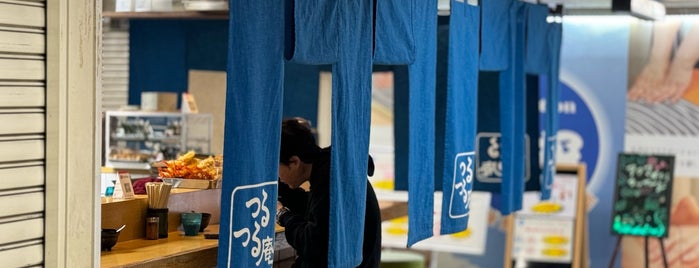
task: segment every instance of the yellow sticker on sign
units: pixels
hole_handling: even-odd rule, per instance
[[[568,255],[568,250],[555,248],[547,248],[542,250],[542,254],[546,256],[555,257],[562,257]]]
[[[569,239],[567,237],[563,236],[545,236],[543,239],[544,242],[548,244],[555,245],[563,245],[567,243],[568,243]]]
[[[557,213],[561,211],[562,211],[563,207],[561,204],[550,202],[545,201],[537,204],[532,207],[532,211],[539,213],[546,214],[550,214]]]

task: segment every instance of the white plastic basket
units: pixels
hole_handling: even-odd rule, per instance
[[[185,10],[202,11],[215,11],[228,10],[228,1],[214,0],[183,0],[182,2]]]
[[[163,12],[168,12],[173,11],[173,0],[151,0],[151,7],[152,11]]]

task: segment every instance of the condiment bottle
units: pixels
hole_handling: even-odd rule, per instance
[[[146,239],[153,240],[157,240],[159,237],[159,217],[147,217],[146,220]]]

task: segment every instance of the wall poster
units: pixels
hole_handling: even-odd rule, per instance
[[[672,195],[669,211],[669,231],[665,244],[669,267],[699,267],[699,182],[696,178],[699,170],[699,113],[699,16],[668,16],[662,21],[633,20],[630,29],[626,120],[625,135],[625,151],[646,154],[675,155],[675,162]],[[643,263],[644,245],[642,237],[625,237],[622,242],[621,261],[621,268],[640,267]],[[659,244],[655,239],[650,239],[649,257],[650,267],[663,267]]]

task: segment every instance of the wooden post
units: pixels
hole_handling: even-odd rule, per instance
[[[514,230],[514,212],[506,216],[505,216],[503,220],[505,225],[506,231],[506,241],[504,255],[504,261],[503,268],[512,268],[512,253]]]
[[[586,195],[586,167],[584,163],[577,166],[578,180],[575,223],[574,238],[574,251],[572,268],[580,268],[582,267],[587,268],[582,264],[586,263],[587,255],[587,247],[586,243],[587,239],[587,218]]]

